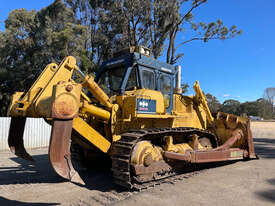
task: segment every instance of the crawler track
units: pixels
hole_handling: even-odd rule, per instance
[[[183,136],[193,135],[195,134],[201,137],[203,136],[206,137],[215,138],[215,136],[211,133],[209,131],[186,127],[182,127],[178,128],[164,128],[130,131],[121,135],[122,138],[113,145],[112,165],[113,177],[116,184],[120,185],[129,189],[140,190],[146,189],[165,182],[172,182],[175,180],[186,178],[192,176],[198,172],[193,170],[197,168],[195,168],[187,173],[182,174],[173,168],[164,170],[163,168],[161,172],[154,173],[153,178],[149,181],[143,182],[137,181],[137,179],[134,175],[130,164],[131,154],[133,149],[137,142],[142,140],[146,140],[153,141],[157,139],[160,139],[165,136],[171,136],[178,135]]]

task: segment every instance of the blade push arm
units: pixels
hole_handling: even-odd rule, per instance
[[[201,104],[206,113],[207,120],[208,120],[211,125],[214,121],[214,119],[212,115],[208,106],[206,98],[201,89],[199,85],[199,83],[197,80],[193,86],[193,88],[196,94],[195,97],[196,102],[199,104]]]
[[[94,80],[94,78],[87,75],[87,77],[76,65],[72,67],[77,71],[77,72],[82,79],[82,83],[83,87],[87,88],[94,96],[99,102],[107,108],[107,110],[112,111],[112,109],[113,105],[112,105],[108,96],[98,85]]]

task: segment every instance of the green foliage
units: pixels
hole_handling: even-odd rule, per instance
[[[232,114],[239,115],[241,114],[240,107],[241,103],[239,101],[232,99],[228,99],[230,100],[225,100],[222,105],[221,110],[226,113],[230,113]]]
[[[182,94],[184,94],[188,92],[189,85],[187,84],[189,83],[182,83],[181,86],[182,90]]]
[[[237,29],[238,28],[234,25],[229,28],[223,24],[223,22],[219,19],[214,22],[207,23],[203,22],[195,22],[193,13],[192,12],[208,1],[205,0],[186,0],[182,1],[172,1],[176,5],[168,21],[170,21],[170,27],[167,32],[168,32],[168,47],[166,53],[166,59],[167,63],[174,64],[181,58],[184,56],[184,53],[177,53],[178,48],[182,47],[185,44],[197,40],[202,41],[206,43],[210,40],[215,39],[223,40],[232,38],[242,33],[242,31]],[[176,40],[179,33],[182,37],[182,33],[188,33],[184,36],[188,36],[189,38],[183,41],[176,45]]]
[[[272,112],[272,105],[267,101],[263,98],[261,98],[255,101],[240,103],[239,101],[235,100],[226,100],[221,106],[220,111],[237,115],[255,116],[260,117],[266,119],[271,119],[275,117],[275,114],[273,110]]]
[[[210,109],[211,113],[218,113],[216,112],[220,111],[222,105],[220,103],[215,96],[214,96],[209,93],[208,93],[205,95],[207,100],[209,109]]]
[[[65,0],[67,4],[75,13],[82,25],[88,26],[91,37],[90,45],[92,53],[91,58],[98,64],[103,60],[108,58],[114,50],[120,49],[128,46],[143,45],[152,49],[153,57],[158,58],[166,51],[166,59],[167,63],[174,64],[185,55],[182,53],[177,53],[177,49],[187,43],[196,40],[207,42],[212,39],[218,39],[223,40],[231,38],[241,34],[241,30],[237,30],[237,27],[234,25],[229,28],[219,19],[217,21],[208,23],[194,21],[194,16],[192,12],[208,1],[204,0],[164,0],[160,1],[152,0],[127,0],[105,1]],[[175,43],[177,36],[183,32],[188,33],[190,37],[177,45]]]
[[[0,86],[0,101],[2,109],[0,115],[6,116],[7,107],[12,95],[15,91],[26,91],[32,84],[47,64],[51,62],[60,62],[66,56],[70,55],[75,56],[82,64],[80,66],[84,70],[89,72],[92,68],[91,64],[87,63],[88,54],[85,48],[88,32],[87,27],[79,24],[73,14],[72,10],[65,5],[62,0],[56,0],[49,6],[37,12],[35,10],[29,11],[25,9],[16,9],[11,12],[5,22],[5,31],[0,33]]]
[[[241,103],[238,101],[233,99],[225,100],[222,104],[218,101],[216,97],[208,93],[206,96],[208,103],[209,108],[212,113],[216,113],[220,111],[223,112],[238,115],[251,116],[255,116],[260,117],[266,119],[270,119],[275,118],[275,113],[272,109],[272,105],[270,102],[263,98],[258,99],[255,101],[253,101]]]
[[[4,108],[0,115],[5,115],[7,108],[5,108],[10,100],[12,94],[16,91],[24,91],[28,89],[47,64],[51,62],[59,62],[66,56],[71,55],[76,57],[82,70],[93,75],[101,63],[112,56],[112,52],[125,47],[139,45],[143,45],[152,49],[153,56],[157,58],[166,53],[167,63],[175,64],[177,60],[183,57],[183,53],[177,53],[177,49],[186,43],[196,40],[200,40],[207,42],[211,39],[227,39],[235,36],[241,33],[234,25],[228,29],[220,20],[209,23],[202,22],[196,23],[194,19],[193,11],[206,2],[206,0],[113,0],[106,1],[100,0],[95,1],[89,0],[55,0],[52,4],[38,11],[33,10],[28,12],[26,9],[17,9],[11,12],[5,22],[5,31],[0,33],[0,102]],[[176,37],[184,32],[190,32],[195,35],[191,39],[187,39],[178,45],[175,44]],[[189,86],[184,84],[183,88],[185,92]]]

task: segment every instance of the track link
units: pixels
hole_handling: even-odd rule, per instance
[[[182,135],[191,135],[196,134],[200,136],[204,136],[214,138],[216,137],[213,134],[206,130],[201,130],[196,128],[184,127],[177,128],[160,128],[152,129],[132,130],[122,134],[121,139],[113,144],[112,164],[112,169],[114,181],[117,184],[126,188],[136,190],[141,190],[153,187],[160,184],[164,182],[172,182],[175,180],[183,179],[193,175],[197,173],[196,171],[189,172],[184,174],[181,174],[173,170],[166,171],[161,174],[162,175],[158,174],[158,178],[153,178],[152,181],[142,183],[135,181],[135,177],[132,175],[130,162],[131,156],[132,151],[134,147],[139,141],[146,140],[152,140],[161,138],[165,136]]]

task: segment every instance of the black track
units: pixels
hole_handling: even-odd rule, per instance
[[[121,139],[113,144],[112,165],[113,176],[115,183],[129,189],[133,189],[140,190],[148,188],[161,183],[177,179],[185,178],[191,176],[197,172],[188,172],[190,173],[181,174],[175,171],[168,171],[161,176],[157,179],[153,179],[149,182],[141,183],[136,181],[134,176],[131,171],[131,167],[130,163],[131,155],[133,149],[137,142],[144,140],[154,141],[155,140],[160,139],[165,136],[185,136],[197,134],[200,137],[207,137],[210,139],[215,140],[216,138],[213,134],[206,130],[201,130],[196,128],[184,127],[180,127],[178,128],[162,128],[152,129],[132,130],[122,134]]]

